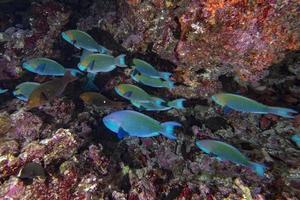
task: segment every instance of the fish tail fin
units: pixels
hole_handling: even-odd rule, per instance
[[[123,68],[127,67],[126,63],[125,62],[125,56],[127,55],[124,54],[122,54],[118,56],[115,58],[115,63],[118,67],[122,67]]]
[[[259,176],[264,176],[265,171],[266,167],[265,165],[259,163],[251,162],[250,165],[251,169],[255,171]]]
[[[84,84],[83,89],[88,90],[99,91],[99,89],[94,83],[95,77],[96,79],[96,74],[92,73],[88,73],[87,75],[87,79],[85,85]]]
[[[182,125],[180,123],[172,121],[167,122],[161,123],[163,130],[162,129],[161,134],[168,138],[173,140],[177,138],[176,137],[174,133],[175,126],[176,127],[181,127]]]
[[[175,87],[175,82],[170,80],[168,81],[166,81],[166,87],[170,89],[176,88]]]
[[[161,78],[167,81],[171,80],[170,79],[170,77],[172,74],[168,72],[161,72],[159,73]]]
[[[294,118],[295,117],[291,114],[295,114],[298,113],[298,112],[292,109],[279,107],[268,107],[268,112],[272,114],[278,115],[282,117],[290,118]]]
[[[184,103],[186,100],[182,98],[178,99],[176,99],[172,101],[168,102],[168,106],[173,108],[180,109],[184,109]]]
[[[65,81],[70,82],[72,82],[78,79],[77,77],[72,75],[71,71],[67,70],[64,75],[64,77],[63,77]]]

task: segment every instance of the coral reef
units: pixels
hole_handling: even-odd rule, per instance
[[[111,111],[84,105],[79,99],[83,80],[79,80],[69,85],[63,97],[56,98],[51,104],[28,110],[25,103],[14,99],[11,94],[1,94],[0,102],[0,199],[128,199],[132,200],[157,199],[297,199],[300,195],[299,156],[300,150],[290,139],[291,135],[300,132],[300,114],[293,119],[285,119],[271,115],[259,115],[234,112],[226,113],[209,99],[210,95],[220,90],[245,95],[263,103],[274,106],[282,106],[300,110],[300,72],[299,1],[271,1],[157,0],[145,0],[57,1],[43,1],[20,2],[19,21],[15,13],[7,11],[0,13],[0,33],[5,33],[7,38],[0,41],[0,86],[11,90],[21,82],[34,79],[40,83],[51,78],[31,75],[20,67],[23,60],[34,57],[44,56],[58,60],[67,67],[77,66],[79,53],[60,39],[61,31],[77,28],[88,32],[100,43],[117,54],[126,53],[128,59],[137,57],[145,60],[162,71],[170,71],[178,85],[173,90],[146,90],[155,95],[163,98],[187,97],[186,109],[182,111],[172,110],[165,112],[148,112],[150,116],[161,121],[178,120],[184,125],[176,134],[178,141],[171,141],[163,137],[147,138],[127,138],[120,140],[106,129],[101,122],[102,117]],[[250,169],[226,161],[222,162],[211,156],[200,151],[194,144],[196,139],[210,139],[221,140],[233,145],[253,161],[264,163],[267,167],[266,177],[259,177]],[[114,100],[118,100],[112,88],[120,83],[132,83],[128,72],[118,69],[110,74],[98,74],[95,81],[102,93]],[[29,182],[17,176],[26,164],[33,161],[38,163],[46,170],[46,178],[35,178]]]

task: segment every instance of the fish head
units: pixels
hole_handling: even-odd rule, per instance
[[[224,98],[221,93],[220,94],[216,94],[211,97],[214,102],[222,106],[225,106],[226,104],[226,102]]]
[[[74,36],[72,32],[70,31],[64,31],[66,32],[62,32],[62,34],[61,34],[64,40],[65,40],[70,43],[70,44],[75,45],[76,41]]]
[[[106,116],[102,119],[103,123],[107,128],[116,133],[118,133],[119,130],[121,126],[120,125],[118,122],[118,121],[113,115],[109,115],[107,116]]]
[[[29,59],[31,60],[27,60],[23,62],[22,67],[27,70],[31,72],[35,72],[35,70],[38,64],[36,61],[36,59]]]
[[[196,141],[196,146],[202,150],[204,152],[208,154],[212,153],[211,152],[210,148],[209,147],[209,141],[207,140],[200,140]]]
[[[120,96],[124,96],[128,91],[128,89],[125,84],[121,84],[115,87],[115,89],[116,93],[120,95]]]

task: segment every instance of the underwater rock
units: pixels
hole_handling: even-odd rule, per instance
[[[94,145],[90,145],[92,146],[89,146],[88,157],[92,162],[96,170],[102,175],[106,175],[108,172],[109,161],[101,152],[103,147],[102,146],[98,147]]]
[[[53,135],[51,138],[42,140],[40,143],[46,146],[46,152],[43,159],[45,164],[45,165],[49,165],[52,162],[60,160],[65,160],[72,157],[76,152],[77,150],[78,144],[75,138],[76,138],[74,134],[72,133],[67,129],[58,129]]]
[[[25,187],[22,181],[16,177],[12,177],[2,185],[0,189],[0,198],[3,199],[21,199],[23,196],[24,191],[25,193]]]
[[[20,110],[10,115],[12,127],[13,127],[11,131],[8,133],[8,137],[27,143],[28,143],[39,138],[40,131],[43,124],[43,121],[37,116],[29,112],[22,110]]]

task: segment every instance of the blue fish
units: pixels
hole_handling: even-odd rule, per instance
[[[0,94],[6,93],[8,90],[9,89],[4,89],[0,88]]]
[[[113,70],[118,66],[119,67],[127,67],[127,65],[125,63],[125,56],[126,55],[122,54],[117,57],[114,57],[110,55],[102,54],[88,54],[81,58],[79,65],[78,63],[78,68],[82,71],[86,71],[91,73],[108,72],[112,71]]]
[[[178,99],[171,101],[168,102],[158,97],[152,96],[142,89],[134,85],[130,84],[121,84],[115,87],[115,92],[124,98],[129,99],[132,104],[133,105],[141,109],[147,110],[150,111],[159,111],[168,110],[172,108],[181,109],[185,108],[184,107],[184,103],[185,99]]]
[[[62,65],[55,61],[47,58],[36,58],[28,60],[22,64],[23,68],[31,72],[41,75],[60,76],[64,76],[65,72],[65,68]]]
[[[174,127],[181,127],[181,124],[171,121],[162,123],[148,116],[138,112],[130,110],[122,110],[124,111],[119,111],[112,113],[108,115],[103,118],[103,122],[106,127],[112,131],[117,134],[118,138],[122,139],[126,136],[147,137],[157,136],[161,134],[170,139],[174,140],[176,137],[174,134]]]
[[[136,70],[133,70],[131,74],[131,78],[135,81],[139,83],[141,83],[145,85],[157,88],[167,88],[171,89],[175,87],[175,83],[174,82],[170,80],[166,80],[159,78],[155,78],[147,76],[144,75],[140,73]]]
[[[300,147],[300,136],[297,134],[293,134],[295,135],[291,136],[291,140],[296,144],[299,149]]]
[[[223,107],[226,107],[232,109],[236,111],[263,114],[267,114],[269,113],[283,117],[290,118],[294,118],[293,114],[299,113],[298,112],[292,109],[277,107],[268,106],[248,98],[238,95],[227,93],[220,93],[212,96],[212,100]]]
[[[17,98],[24,101],[28,101],[29,96],[30,96],[34,89],[35,89],[41,84],[34,82],[24,82],[16,86],[15,90],[13,91],[13,95]]]
[[[239,151],[239,150],[232,146],[223,142],[214,140],[198,140],[197,142],[196,140],[196,145],[203,151],[208,154],[216,155],[219,160],[228,160],[234,163],[245,166],[250,168],[254,171],[260,176],[264,176],[265,166],[261,164],[252,162]]]
[[[157,70],[150,64],[140,59],[133,59],[134,66],[132,67],[136,70],[142,74],[149,77],[156,78],[161,78],[168,81],[169,80],[170,80],[171,73],[167,72],[160,72]]]
[[[76,48],[86,50],[94,53],[111,54],[111,51],[106,48],[103,46],[98,44],[95,40],[95,39],[85,32],[78,30],[67,30],[69,31],[62,32],[62,38],[68,42],[69,43],[75,46]]]
[[[140,109],[150,111],[164,111],[169,110],[173,108],[178,109],[184,109],[184,102],[187,100],[183,99],[178,99],[171,101],[167,102],[162,99],[160,99],[157,101],[147,102],[131,101],[131,104]]]

